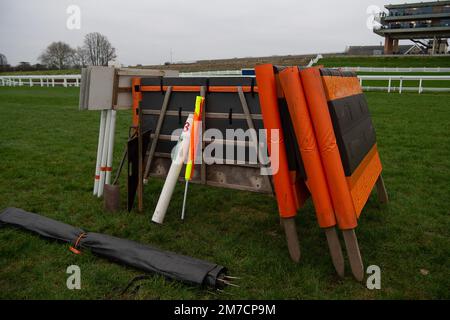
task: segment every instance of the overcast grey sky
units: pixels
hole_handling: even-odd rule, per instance
[[[376,5],[382,8],[386,3],[402,3],[406,1],[356,0],[271,0],[164,0],[160,1],[128,0],[38,0],[0,0],[0,52],[6,55],[10,64],[14,65],[21,61],[37,62],[37,58],[51,41],[64,41],[73,46],[81,45],[85,34],[96,31],[105,34],[116,48],[119,61],[124,64],[158,64],[170,60],[170,53],[172,48],[174,61],[187,61],[211,58],[225,58],[343,51],[347,45],[360,45],[379,44],[382,39],[367,28],[366,23],[368,17],[367,8],[371,5]],[[81,10],[81,28],[77,30],[70,30],[65,26],[69,15],[65,12],[70,4],[78,5]]]

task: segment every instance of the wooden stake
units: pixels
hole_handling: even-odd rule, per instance
[[[389,202],[387,191],[385,187],[384,181],[381,174],[380,174],[377,180],[376,184],[377,190],[377,194],[379,202],[385,204]]]
[[[345,267],[344,259],[338,235],[335,227],[330,227],[324,229],[326,236],[333,264],[337,273],[341,278],[344,277],[344,273]]]
[[[141,212],[143,211],[143,157],[142,159],[143,151],[142,126],[143,123],[142,118],[142,109],[140,105],[138,108],[139,117],[139,121],[137,130],[138,138],[138,185],[137,189],[138,205],[138,211]]]
[[[364,268],[361,256],[357,239],[354,229],[349,229],[347,230],[342,230],[348,257],[352,272],[356,280],[361,281],[364,279]]]
[[[164,119],[170,99],[171,94],[172,90],[172,86],[169,86],[166,91],[160,114],[159,115],[157,124],[151,145],[150,151],[146,162],[145,171],[143,176],[143,180],[144,184],[148,184],[148,178],[152,160],[154,156],[162,125],[163,125]]]
[[[295,221],[295,217],[291,217],[293,218],[281,218],[281,220],[283,224],[284,229],[289,252],[291,259],[295,262],[299,262],[300,260],[301,254]]]

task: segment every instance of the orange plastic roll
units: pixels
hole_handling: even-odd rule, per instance
[[[316,141],[314,130],[310,117],[301,82],[298,67],[289,67],[280,72],[279,76],[282,87],[287,103],[301,155],[307,178],[306,183],[310,191],[314,205],[318,222],[320,227],[325,228],[331,227],[336,225],[336,220],[332,203],[329,192],[325,175]]]
[[[273,182],[280,216],[284,218],[294,217],[297,211],[296,198],[293,192],[294,187],[291,181],[284,142],[284,137],[281,125],[281,121],[278,108],[276,81],[273,66],[269,64],[260,65],[255,68],[257,81],[259,92],[259,97],[264,126],[267,131],[267,139],[269,154],[272,161],[272,152],[273,148],[278,148],[278,170],[273,175]],[[279,139],[275,141],[272,139],[271,130],[273,129],[278,130]]]
[[[141,80],[141,78],[132,78],[132,123],[134,127],[137,127],[139,123],[139,116],[138,112],[139,104],[142,99],[142,94],[140,90]]]
[[[357,225],[357,217],[348,185],[346,180],[344,171],[331,119],[328,108],[327,100],[323,86],[319,68],[307,68],[300,71],[300,76],[308,106],[309,111],[314,128],[316,138],[325,172],[326,177],[339,228],[344,229],[354,229]]]

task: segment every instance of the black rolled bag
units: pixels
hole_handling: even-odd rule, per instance
[[[226,274],[226,268],[217,264],[212,263],[187,256],[180,255],[172,252],[165,251],[129,240],[92,232],[86,232],[79,228],[33,213],[16,208],[6,208],[0,215],[0,225],[9,225],[34,232],[44,237],[71,243],[73,251],[77,251],[77,248],[89,248],[93,253],[143,271],[160,274],[170,279],[212,288],[223,287],[223,279]]]

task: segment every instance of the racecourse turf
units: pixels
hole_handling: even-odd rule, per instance
[[[13,206],[44,215],[92,231],[106,233],[218,263],[227,267],[231,275],[241,277],[238,288],[228,288],[222,293],[167,280],[158,274],[142,282],[139,291],[120,294],[131,279],[143,272],[95,256],[86,250],[79,256],[70,252],[68,244],[45,240],[33,234],[6,226],[0,227],[0,299],[192,299],[389,299],[450,299],[450,236],[450,94],[382,93],[366,93],[377,134],[378,144],[384,169],[383,174],[390,199],[389,205],[380,205],[373,193],[361,215],[357,232],[365,266],[378,265],[381,269],[381,290],[370,290],[353,279],[347,266],[345,279],[336,277],[329,255],[324,233],[317,226],[313,207],[310,202],[298,213],[297,224],[302,254],[301,262],[297,265],[289,259],[283,232],[280,227],[275,200],[270,196],[247,192],[194,185],[189,190],[186,222],[179,221],[184,186],[180,183],[176,189],[163,226],[149,223],[163,184],[162,180],[152,180],[145,189],[144,213],[122,211],[114,214],[103,212],[101,200],[92,195],[99,117],[99,112],[78,111],[78,88],[1,87],[0,95],[0,209]],[[118,115],[114,167],[118,164],[126,139],[131,117],[130,111],[120,111]],[[81,290],[68,290],[66,268],[74,264],[81,267]],[[120,180],[123,208],[126,195],[125,175]]]

